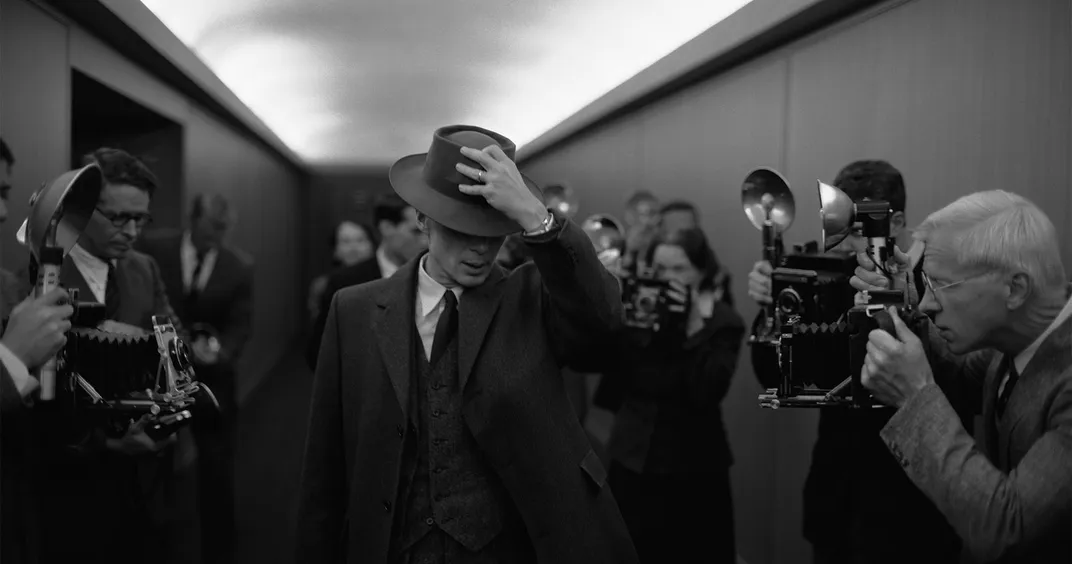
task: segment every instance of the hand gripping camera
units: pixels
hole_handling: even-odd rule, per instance
[[[63,431],[60,440],[68,441],[72,430],[76,444],[95,429],[105,426],[118,433],[125,431],[130,420],[150,415],[146,432],[160,439],[174,432],[175,426],[190,420],[190,408],[197,400],[218,405],[211,391],[204,385],[196,382],[185,344],[180,340],[169,318],[153,317],[154,332],[138,335],[119,334],[95,329],[103,317],[103,305],[94,303],[79,303],[76,289],[68,291],[76,311],[65,347],[37,371],[43,411],[57,411],[56,416],[73,421],[73,429]],[[100,169],[94,163],[66,173],[44,186],[31,197],[29,215],[20,228],[16,238],[31,251],[31,272],[36,272],[35,295],[40,296],[58,287],[64,258],[80,237],[96,208],[103,180]]]
[[[768,348],[777,358],[780,374],[779,386],[759,395],[760,406],[767,408],[792,407],[843,407],[864,408],[879,407],[859,381],[869,333],[880,327],[893,333],[893,323],[885,309],[894,304],[906,322],[911,318],[907,291],[870,291],[870,304],[854,306],[855,292],[848,283],[858,263],[854,253],[831,251],[850,235],[860,232],[866,240],[869,255],[891,282],[896,274],[886,264],[893,257],[894,241],[890,235],[891,208],[887,201],[868,201],[855,203],[841,190],[817,180],[823,245],[821,253],[817,242],[796,247],[793,254],[782,254],[782,234],[793,223],[795,203],[788,184],[780,174],[770,168],[760,168],[750,173],[743,184],[742,203],[747,217],[763,234],[764,259],[772,263],[772,303],[766,307],[749,345]]]

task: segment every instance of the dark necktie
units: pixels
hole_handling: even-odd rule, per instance
[[[195,258],[195,263],[193,273],[191,277],[190,285],[187,291],[185,309],[187,314],[196,307],[199,291],[198,285],[205,260],[206,253],[197,250]]]
[[[1012,393],[1014,387],[1018,380],[1019,376],[1018,372],[1013,361],[1009,359],[1008,364],[1008,378],[1002,390],[999,382],[999,395],[996,406],[996,412],[998,417],[1002,417]]]
[[[105,313],[106,319],[110,319],[114,320],[119,307],[119,292],[116,280],[116,276],[115,267],[110,260],[108,263],[108,272],[105,290]]]
[[[447,347],[457,331],[457,299],[453,291],[447,290],[444,295],[444,308],[438,320],[434,336],[431,357],[429,361],[433,367],[447,348]]]

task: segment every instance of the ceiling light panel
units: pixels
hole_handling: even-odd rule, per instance
[[[426,150],[433,130],[444,124],[469,123],[500,131],[522,146],[747,4],[749,0],[506,0],[494,2],[463,0],[142,0],[283,142],[310,164],[368,165],[389,163],[403,155]]]

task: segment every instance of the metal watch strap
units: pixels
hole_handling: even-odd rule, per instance
[[[547,216],[540,227],[532,231],[524,232],[524,235],[530,237],[542,235],[552,230],[555,219],[553,214],[548,210]]]

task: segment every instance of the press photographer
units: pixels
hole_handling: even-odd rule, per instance
[[[623,382],[623,398],[607,449],[612,462],[608,477],[642,562],[687,561],[697,554],[707,554],[710,562],[735,562],[734,523],[729,473],[732,457],[723,424],[720,404],[729,388],[746,328],[732,304],[729,275],[722,268],[702,231],[694,228],[663,235],[652,242],[644,257],[652,269],[653,277],[627,277],[623,281],[627,328],[619,335],[606,355],[605,379]]]
[[[895,331],[872,331],[862,378],[864,385],[896,410],[879,434],[905,474],[930,498],[963,539],[965,547],[978,562],[1025,563],[1072,562],[1072,345],[1072,292],[1061,257],[1056,228],[1041,209],[1018,195],[1002,191],[971,193],[929,216],[913,234],[924,250],[921,270],[925,288],[919,310],[931,318],[930,331],[917,336],[897,317]],[[960,422],[946,379],[964,384],[982,398],[985,435],[977,445],[970,429]],[[862,260],[853,286],[861,290],[877,290],[873,265]]]
[[[820,409],[818,435],[804,492],[804,536],[812,543],[815,563],[851,563],[956,562],[961,542],[943,517],[927,499],[916,490],[876,435],[891,416],[891,410],[838,407]],[[908,236],[905,216],[906,192],[902,174],[886,161],[855,161],[839,171],[832,185],[848,195],[854,203],[885,201],[893,212],[889,219],[889,236],[907,248]],[[751,353],[755,373],[764,389],[777,387],[782,377],[775,347],[753,346]],[[749,295],[762,307],[772,302],[772,264],[760,260],[749,275]],[[831,250],[835,253],[862,253],[869,245],[860,232],[846,232]],[[967,423],[971,424],[971,401],[965,400],[960,413]],[[848,345],[831,361],[847,366]],[[753,335],[762,331],[765,318],[762,312],[753,325]],[[902,270],[894,280],[904,279]],[[845,279],[846,289],[851,299],[851,292]]]
[[[174,436],[167,425],[139,406],[153,400],[93,404],[97,409],[73,409],[75,393],[112,400],[146,388],[144,378],[166,374],[170,385],[189,358],[176,344],[179,332],[155,261],[133,249],[133,244],[150,220],[150,204],[158,181],[143,162],[120,150],[103,148],[85,158],[90,167],[74,172],[95,175],[83,185],[96,187],[89,202],[76,201],[82,192],[73,187],[61,202],[58,195],[66,193],[62,180],[38,192],[19,239],[36,249],[35,270],[51,269],[55,246],[41,246],[41,229],[49,224],[50,208],[63,208],[68,216],[75,207],[86,209],[80,229],[68,227],[60,232],[78,237],[59,267],[58,282],[64,288],[77,290],[79,306],[66,355],[66,365],[85,382],[53,400],[40,402],[33,411],[41,437],[43,498],[41,506],[46,524],[41,562],[135,562],[170,545],[165,524],[173,507],[165,492],[172,481]],[[56,392],[65,392],[71,378],[56,378]],[[185,388],[170,390],[177,397],[185,397]],[[182,410],[174,417],[185,418]]]

